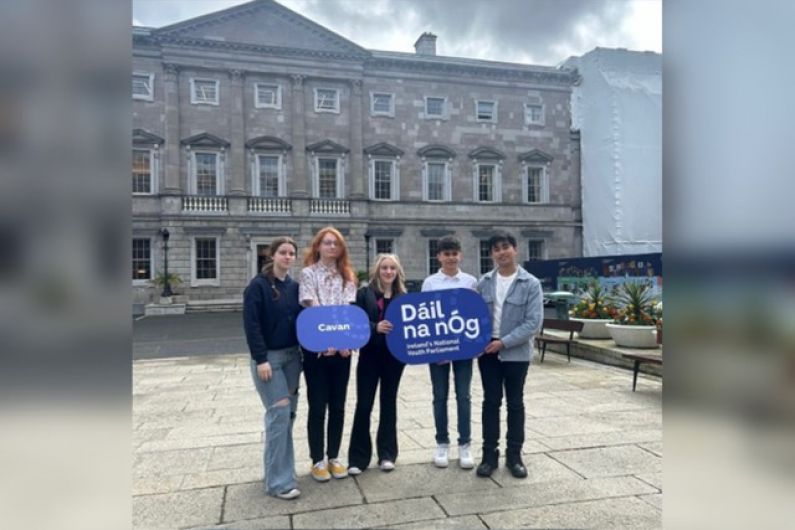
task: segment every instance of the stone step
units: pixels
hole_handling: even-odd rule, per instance
[[[238,312],[243,310],[243,301],[240,299],[217,299],[215,300],[189,300],[186,305],[186,313],[228,312]]]

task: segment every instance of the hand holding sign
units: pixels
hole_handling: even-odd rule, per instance
[[[356,305],[334,305],[332,306],[318,306],[305,309],[300,313],[297,319],[297,328],[298,340],[303,348],[310,351],[325,353],[332,351],[357,349],[367,344],[370,336],[370,324],[366,313]],[[345,356],[351,355],[349,350]]]
[[[477,292],[467,289],[446,290],[406,294],[389,305],[384,318],[393,323],[393,329],[386,337],[387,346],[394,357],[407,364],[421,364],[433,362],[470,359],[483,352],[491,337],[491,318],[486,304]]]

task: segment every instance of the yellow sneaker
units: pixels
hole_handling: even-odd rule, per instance
[[[331,459],[329,462],[329,466],[331,474],[334,478],[339,479],[346,478],[348,475],[348,471],[346,466],[341,463],[338,459]]]
[[[319,482],[326,482],[330,480],[331,476],[327,468],[325,461],[319,461],[312,466],[311,473],[312,478]]]

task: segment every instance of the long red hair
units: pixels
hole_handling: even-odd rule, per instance
[[[350,261],[347,244],[342,234],[335,228],[330,225],[319,230],[312,240],[305,252],[304,261],[304,266],[310,266],[320,261],[320,254],[319,250],[321,242],[325,235],[330,233],[336,238],[341,249],[340,253],[336,260],[337,269],[344,281],[349,281],[355,285],[357,284],[356,275]]]

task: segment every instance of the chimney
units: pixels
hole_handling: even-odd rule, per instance
[[[423,32],[414,44],[416,54],[434,56],[436,55],[436,42],[437,36],[429,32]]]

